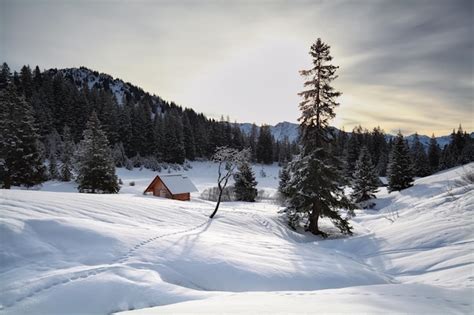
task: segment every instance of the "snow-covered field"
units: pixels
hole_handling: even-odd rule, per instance
[[[0,190],[0,314],[106,314],[128,310],[131,314],[180,313],[280,313],[299,312],[312,313],[329,312],[350,313],[397,312],[420,313],[473,313],[474,185],[460,185],[461,174],[474,167],[472,163],[462,168],[457,168],[417,180],[415,186],[400,193],[387,194],[384,190],[378,193],[377,210],[359,211],[353,221],[355,235],[349,238],[334,238],[327,240],[295,233],[286,228],[278,211],[279,207],[270,200],[254,203],[233,202],[223,203],[214,221],[207,218],[213,209],[214,203],[199,199],[199,193],[193,193],[191,202],[173,201],[140,194],[156,174],[148,170],[138,171],[119,170],[118,175],[125,183],[119,195],[77,194],[73,184],[47,182],[41,191]],[[187,173],[200,190],[215,185],[215,166],[196,162]],[[271,193],[276,191],[278,170],[277,166],[265,167],[266,178],[260,177],[261,166],[255,166],[259,188]]]

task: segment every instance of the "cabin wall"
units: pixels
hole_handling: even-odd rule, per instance
[[[169,192],[167,188],[166,188],[161,180],[157,180],[153,187],[153,195],[158,197],[171,198],[172,198],[172,196]]]
[[[177,194],[173,195],[172,199],[184,201],[189,201],[190,199],[190,193],[184,193],[180,194]]]

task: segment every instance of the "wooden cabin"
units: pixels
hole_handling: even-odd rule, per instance
[[[195,186],[187,176],[180,174],[171,174],[167,175],[157,175],[149,185],[144,192],[144,194],[151,193],[155,196],[165,198],[186,201],[190,201],[190,193],[193,192],[198,191]]]

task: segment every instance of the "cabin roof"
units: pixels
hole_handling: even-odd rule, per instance
[[[176,194],[188,193],[198,191],[194,184],[192,182],[186,175],[180,174],[168,174],[166,175],[157,175],[149,186],[145,191],[145,192],[155,183],[158,178],[162,181],[171,194],[175,195]]]

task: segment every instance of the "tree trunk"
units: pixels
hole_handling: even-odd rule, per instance
[[[210,217],[212,219],[214,217],[218,210],[220,204],[223,191],[223,189],[220,189],[219,192],[219,194],[216,206],[213,212]]]
[[[11,189],[11,180],[9,176],[7,176],[9,175],[5,176],[3,186],[4,189]]]
[[[320,215],[320,211],[319,202],[315,201],[313,204],[312,212],[310,214],[309,221],[310,221],[308,229],[312,234],[317,235],[321,235],[324,237],[326,234],[319,230],[318,223]]]

